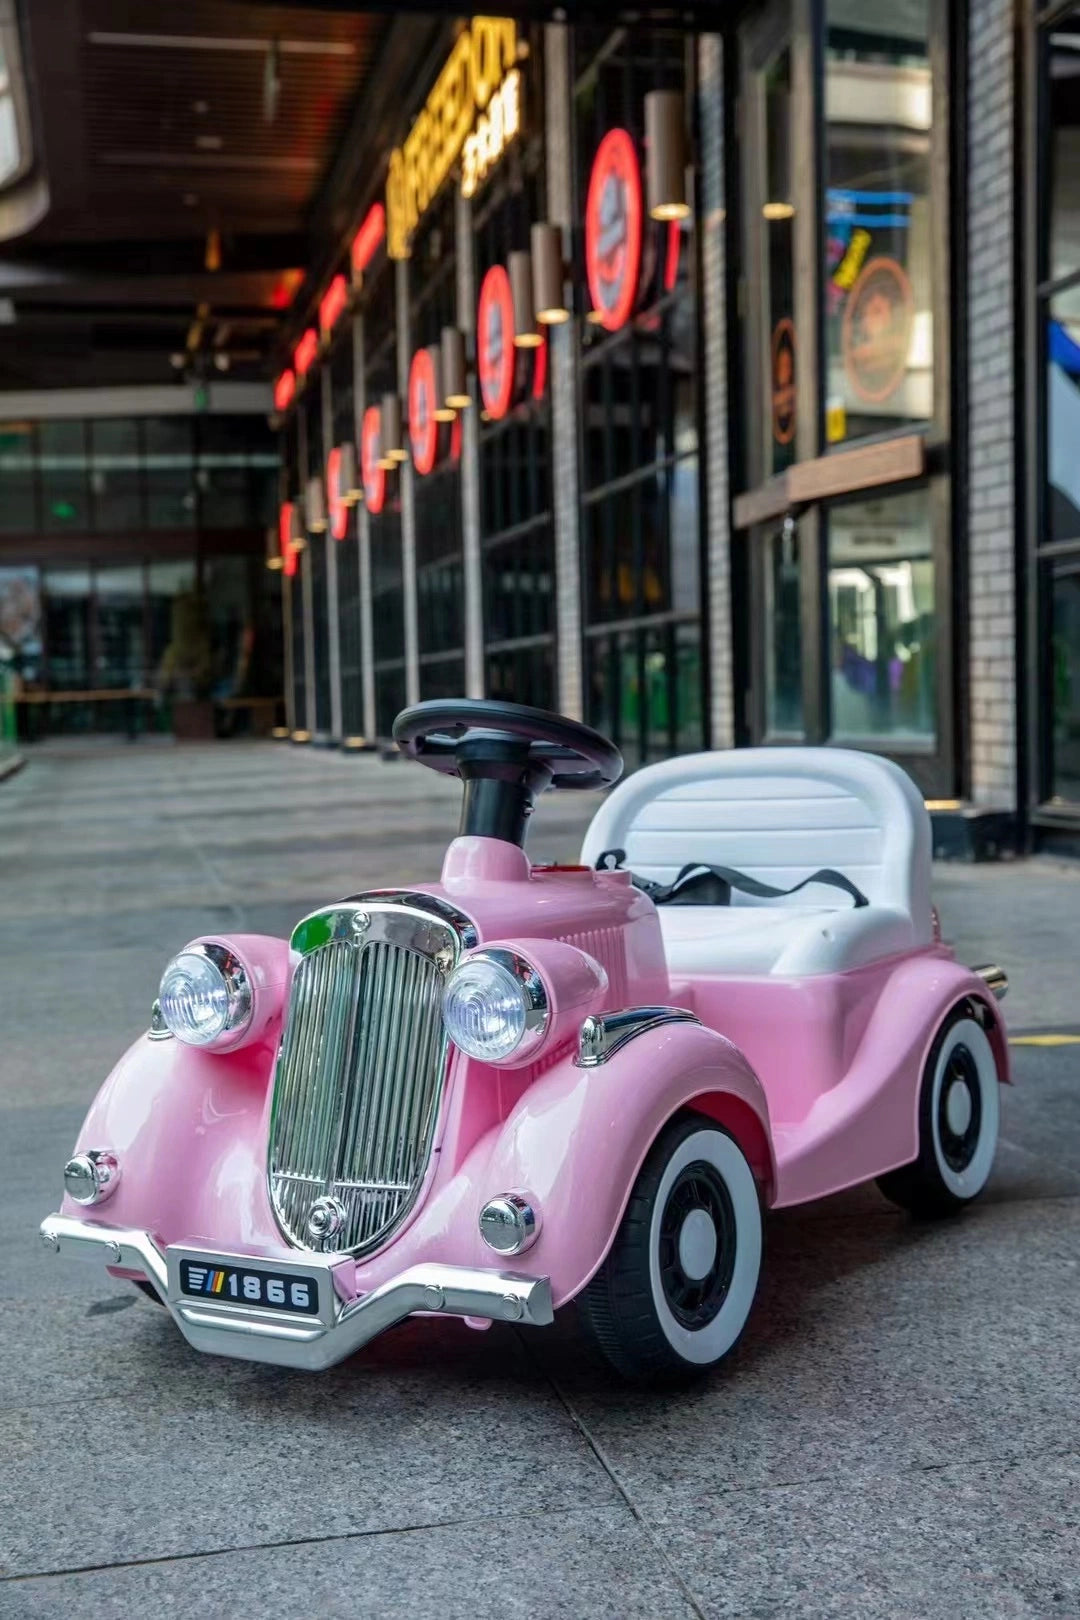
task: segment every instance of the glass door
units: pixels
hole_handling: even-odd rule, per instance
[[[744,662],[746,733],[754,742],[834,743],[887,753],[904,765],[927,794],[946,796],[956,791],[951,622],[952,510],[949,474],[949,307],[947,20],[924,0],[774,0],[739,31],[738,166],[738,370],[743,398],[744,440],[734,472],[734,517],[751,597],[751,621]]]

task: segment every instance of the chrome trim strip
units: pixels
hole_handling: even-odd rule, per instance
[[[574,1061],[579,1068],[592,1068],[605,1063],[637,1036],[670,1023],[701,1023],[696,1014],[687,1009],[655,1006],[646,1006],[591,1015],[583,1021],[579,1035],[578,1053]]]
[[[52,1251],[144,1271],[188,1342],[201,1351],[316,1372],[334,1365],[404,1318],[417,1313],[436,1313],[541,1326],[553,1321],[550,1279],[480,1268],[425,1264],[412,1266],[364,1296],[343,1306],[334,1291],[330,1259],[315,1254],[302,1261],[263,1255],[235,1255],[171,1245],[164,1256],[152,1237],[143,1231],[97,1226],[54,1213],[41,1224],[42,1239]],[[221,1260],[273,1269],[294,1269],[320,1278],[320,1319],[301,1319],[227,1305],[211,1305],[170,1296],[169,1273],[182,1256],[206,1252]],[[333,1320],[322,1321],[323,1286],[333,1306]]]
[[[997,1000],[1003,999],[1008,989],[1008,977],[1006,971],[998,965],[986,964],[973,967],[971,971],[983,980],[987,987]]]
[[[369,902],[384,906],[389,905],[404,907],[414,911],[425,912],[450,926],[456,932],[461,950],[474,949],[478,942],[478,934],[472,919],[443,898],[422,892],[388,889],[367,891],[348,896],[340,904],[345,905]]]

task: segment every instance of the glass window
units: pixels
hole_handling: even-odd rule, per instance
[[[1080,542],[1080,287],[1075,287],[1050,300],[1047,335],[1047,465],[1046,540]]]
[[[130,531],[141,526],[143,519],[138,423],[133,420],[94,420],[90,424],[92,454],[91,463],[91,486],[93,498],[94,526],[98,532]]]
[[[49,688],[54,691],[85,690],[95,685],[91,665],[90,619],[91,615],[91,578],[87,569],[49,570],[44,579],[46,643]]]
[[[144,686],[146,678],[146,634],[142,565],[105,567],[95,570],[95,584],[97,619],[97,663],[96,686],[111,690]]]
[[[1055,280],[1080,269],[1080,16],[1074,15],[1052,25],[1047,48],[1048,86],[1047,106],[1049,135],[1050,234],[1047,270],[1050,278]]]
[[[1080,564],[1073,562],[1070,566],[1055,573],[1053,577],[1051,611],[1052,628],[1051,635],[1053,743],[1053,794],[1060,799],[1080,805]]]
[[[147,420],[144,424],[144,463],[146,475],[147,519],[152,530],[194,527],[196,506],[192,421],[189,417],[178,416]]]
[[[42,527],[46,532],[85,531],[89,526],[88,476],[85,425],[81,420],[52,420],[40,422],[38,431],[39,463],[41,473]]]
[[[42,610],[40,581],[37,568],[0,567],[0,664],[17,674],[29,685],[37,684],[42,679]]]
[[[930,184],[931,76],[928,54],[928,0],[826,0],[825,115],[826,229],[825,233],[826,425],[828,442],[836,443],[930,419],[934,407]]]
[[[36,463],[34,425],[27,422],[4,422],[0,427],[0,532],[19,533],[35,532],[38,528],[36,494]]]
[[[251,575],[255,560],[246,557],[225,555],[207,559],[204,564],[204,589],[209,609],[213,670],[213,697],[226,698],[249,695],[252,690],[252,658],[255,642]]]
[[[196,582],[194,559],[173,561],[153,561],[148,565],[147,576],[149,650],[148,665],[156,680],[160,680],[158,673],[162,659],[172,639],[173,603],[177,597],[194,595]]]
[[[828,512],[828,590],[831,661],[831,734],[835,739],[886,738],[895,745],[933,743],[935,732],[936,657],[934,579],[929,491],[924,489],[836,506]]]
[[[766,540],[765,579],[765,611],[766,645],[765,659],[766,729],[769,734],[801,736],[804,725],[802,686],[802,649],[800,591],[800,553],[798,529],[794,521],[789,519]]]

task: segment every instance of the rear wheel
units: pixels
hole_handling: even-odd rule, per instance
[[[997,1146],[999,1126],[999,1079],[993,1051],[985,1032],[966,1005],[950,1014],[934,1042],[924,1070],[919,1099],[919,1155],[913,1163],[878,1178],[878,1185],[887,1198],[921,1218],[933,1218],[955,1213],[973,1200],[983,1189],[989,1177]]]
[[[623,1376],[645,1382],[704,1373],[733,1348],[745,1325],[756,1292],[762,1254],[762,1221],[757,1186],[747,1161],[732,1137],[699,1115],[675,1119],[660,1135],[644,1163],[609,1255],[578,1299],[580,1317],[595,1346]]]

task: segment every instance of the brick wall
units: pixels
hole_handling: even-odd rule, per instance
[[[1016,801],[1016,715],[1014,478],[1016,450],[1013,427],[1014,358],[1013,329],[1013,109],[1014,59],[1012,0],[970,0],[968,42],[968,282],[969,506],[966,525],[970,590],[970,794],[975,803],[1012,807]]]

